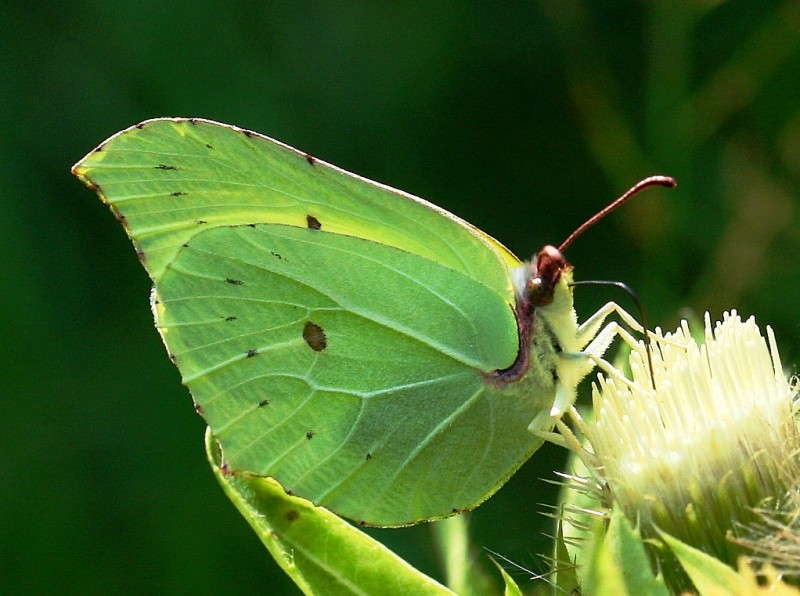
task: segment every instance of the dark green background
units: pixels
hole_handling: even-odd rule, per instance
[[[204,460],[201,423],[153,328],[147,301],[149,283],[119,225],[95,196],[69,175],[69,167],[108,135],[148,117],[199,115],[266,133],[349,170],[428,198],[494,235],[521,256],[563,239],[576,225],[641,177],[659,172],[677,177],[679,189],[651,191],[586,234],[567,252],[579,279],[619,279],[638,289],[652,322],[673,326],[681,309],[738,309],[775,328],[786,365],[798,362],[800,303],[798,209],[800,182],[800,2],[787,1],[511,2],[495,5],[459,2],[106,2],[4,3],[0,23],[0,137],[2,144],[0,235],[1,397],[0,500],[0,591],[7,593],[291,593],[289,585],[216,484]],[[555,497],[548,483],[564,454],[547,447],[472,517],[477,543],[540,572],[548,522],[540,513]],[[439,573],[427,526],[379,533],[387,543],[430,573]],[[609,298],[625,303],[626,298],[605,288],[580,288],[575,301],[582,319]]]

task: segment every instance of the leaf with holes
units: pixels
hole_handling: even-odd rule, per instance
[[[108,139],[73,167],[73,172],[108,204],[129,235],[155,286],[151,305],[167,350],[221,448],[228,471],[275,478],[290,492],[365,524],[402,525],[444,516],[475,507],[493,493],[542,443],[536,432],[551,430],[555,417],[573,400],[576,382],[592,367],[588,360],[572,358],[591,337],[577,328],[569,285],[572,271],[556,249],[546,246],[531,263],[523,264],[497,241],[453,215],[425,201],[355,176],[260,134],[201,119],[158,119],[143,122]]]

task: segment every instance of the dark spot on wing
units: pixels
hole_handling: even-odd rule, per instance
[[[169,353],[169,358],[174,364],[177,360],[177,358],[175,354]]]
[[[165,164],[160,164],[155,166],[155,169],[166,170],[178,170],[177,166]]]
[[[181,245],[183,249],[184,248],[188,248],[189,246],[188,242],[186,242]]]
[[[170,193],[170,196],[174,196],[175,197],[179,196],[183,196],[187,194],[186,192],[182,191],[175,191]]]
[[[207,224],[207,220],[203,220],[201,219],[196,221],[196,224],[200,225],[205,224]]]
[[[246,357],[249,358],[256,356],[258,354],[258,350],[256,349],[249,349],[246,354]]]
[[[257,407],[261,408],[266,406],[270,403],[268,399],[263,399],[258,402]]]
[[[251,223],[246,225],[251,228],[256,228],[256,224],[255,223]]]
[[[229,284],[238,286],[245,285],[243,281],[227,277],[226,277],[224,281]]]
[[[203,409],[201,405],[196,403],[194,403],[194,409],[197,414],[203,415]]]
[[[303,331],[303,338],[311,349],[317,352],[323,351],[327,346],[327,338],[322,328],[314,323],[309,321],[305,325]]]
[[[316,433],[312,430],[308,430],[310,431],[306,432],[306,439],[310,440],[313,439]]]
[[[137,252],[137,257],[142,264],[144,264],[146,260],[145,252],[140,249],[137,249],[136,254]]]
[[[308,228],[313,230],[317,230],[321,229],[322,225],[318,219],[311,215],[307,215],[306,219]]]
[[[140,129],[140,130],[144,128],[145,124],[145,122],[141,122],[137,124],[136,123],[135,128]]]
[[[93,181],[89,181],[88,183],[91,190],[97,192],[97,193],[101,193],[101,186]]]
[[[367,453],[366,456],[365,460],[368,461],[372,459],[372,457],[373,457],[371,453]]]
[[[121,224],[125,225],[126,223],[126,216],[123,214],[117,211],[114,212],[115,217]]]
[[[270,251],[271,255],[275,257],[280,260],[284,260],[283,259],[282,255],[274,251]]]
[[[214,149],[214,147],[210,144],[206,143],[205,146],[208,149]]]
[[[316,158],[311,155],[307,153],[304,154],[306,160],[309,164],[313,166],[315,164],[316,160]]]
[[[249,130],[243,129],[241,129],[244,135],[250,138],[251,138],[256,135],[255,134],[254,132]]]
[[[225,318],[226,323],[227,322],[229,322],[237,320],[237,317],[235,316],[229,316]]]
[[[289,522],[293,522],[299,518],[299,513],[298,511],[294,509],[289,509],[285,514],[285,519]]]

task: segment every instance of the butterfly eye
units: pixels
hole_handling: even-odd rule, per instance
[[[533,277],[528,280],[527,287],[527,291],[528,299],[531,305],[536,307],[545,306],[551,302],[553,295],[552,288],[548,288],[544,282],[540,277]]]

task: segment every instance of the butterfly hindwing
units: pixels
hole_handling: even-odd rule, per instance
[[[220,227],[198,234],[180,249],[159,280],[156,297],[157,322],[168,348],[217,440],[231,469],[275,477],[290,491],[355,519],[387,525],[407,523],[472,507],[492,493],[540,444],[526,428],[537,412],[547,408],[553,394],[544,388],[498,388],[485,380],[486,373],[509,366],[516,357],[516,321],[508,305],[490,290],[468,276],[406,252],[368,240],[290,226],[266,225]]]

